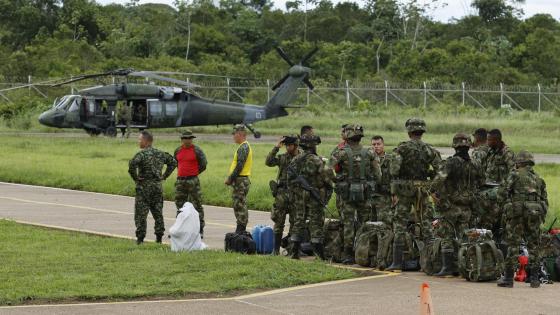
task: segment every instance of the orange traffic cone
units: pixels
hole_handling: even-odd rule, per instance
[[[420,300],[420,315],[434,315],[434,310],[431,297],[429,285],[427,283],[423,283],[421,287]]]

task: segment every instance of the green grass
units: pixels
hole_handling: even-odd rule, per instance
[[[0,161],[0,181],[4,181],[99,192],[134,196],[134,184],[127,172],[129,159],[138,151],[136,140],[132,139],[84,138],[56,138],[46,139],[35,137],[5,137],[0,139],[2,154]],[[200,176],[204,203],[223,206],[231,206],[230,188],[223,185],[236,145],[232,143],[212,142],[198,142],[207,155],[209,163],[208,170]],[[272,208],[273,199],[270,193],[268,182],[276,176],[277,168],[269,168],[263,164],[272,144],[253,144],[254,154],[253,174],[251,178],[252,185],[248,197],[248,205],[250,209],[268,210]],[[551,207],[548,223],[554,215],[560,216],[560,165],[545,164],[535,167],[547,182]],[[178,144],[176,140],[156,140],[155,147],[172,153]],[[165,199],[174,200],[174,174],[164,184]],[[324,144],[319,146],[319,153],[327,156],[334,144]],[[329,207],[334,210],[334,197]]]
[[[296,261],[277,256],[251,256],[207,250],[193,253],[174,253],[166,246],[149,243],[139,246],[129,240],[102,237],[72,232],[52,230],[24,225],[0,219],[0,243],[2,262],[0,266],[0,305],[61,301],[118,300],[148,297],[170,297],[175,298],[205,296],[218,296],[264,289],[279,288],[318,282],[351,278],[357,276],[355,272],[329,266],[317,261]]]

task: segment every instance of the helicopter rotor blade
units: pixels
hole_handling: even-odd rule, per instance
[[[284,59],[290,66],[294,66],[294,64],[283,50],[279,47],[275,47],[276,50],[283,60]]]
[[[275,90],[281,85],[289,78],[289,74],[286,75],[275,84],[272,88],[272,90]]]
[[[93,78],[106,76],[111,75],[111,72],[108,72],[104,73],[99,73],[95,74],[83,75],[58,83],[51,85],[51,87],[56,87],[67,84],[83,80]]]
[[[305,56],[304,57],[300,62],[301,65],[303,65],[316,53],[319,49],[316,45],[315,48],[311,51]]]
[[[210,74],[198,73],[181,72],[165,71],[143,71],[141,72],[147,73],[151,73],[163,75],[183,75],[194,76],[209,77],[224,78],[235,79],[246,80],[250,80],[250,78],[240,77],[231,76],[219,75]]]
[[[183,86],[188,88],[192,88],[199,87],[198,85],[185,81],[177,79],[162,76],[153,72],[145,71],[141,71],[137,72],[132,72],[128,74],[129,76],[144,77],[150,78],[158,80],[172,83]]]
[[[303,81],[303,83],[307,85],[310,90],[314,90],[314,86],[308,78],[305,78]]]

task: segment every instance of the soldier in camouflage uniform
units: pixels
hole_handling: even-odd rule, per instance
[[[392,215],[390,184],[391,180],[389,168],[392,157],[392,154],[384,151],[384,140],[382,136],[377,135],[372,137],[371,143],[372,145],[372,150],[375,154],[378,160],[380,166],[382,177],[376,184],[376,188],[373,200],[373,210],[372,219],[385,223],[387,226],[392,227]]]
[[[342,150],[347,147],[347,142],[344,131],[346,127],[349,124],[343,124],[341,127],[341,142],[337,144],[337,145],[331,152],[330,157],[332,160],[332,156],[339,151]],[[338,211],[340,217],[342,216],[341,212],[344,206],[343,203],[344,202],[342,198],[337,193],[336,198],[336,207]],[[337,168],[333,169],[333,170],[335,174],[334,180],[335,184],[341,180],[342,180],[342,176],[340,173],[340,168],[336,169]],[[333,166],[328,165],[331,167]]]
[[[515,160],[516,168],[500,187],[499,194],[500,199],[505,201],[504,209],[505,227],[505,240],[508,245],[507,255],[505,259],[505,275],[497,282],[499,287],[513,287],[514,268],[517,264],[519,253],[519,246],[522,240],[526,241],[529,257],[530,279],[531,287],[536,288],[540,286],[539,276],[540,258],[540,225],[544,222],[548,208],[548,202],[546,185],[543,179],[533,170],[534,160],[532,154],[527,151],[520,151]]]
[[[178,215],[185,202],[191,202],[199,214],[200,228],[200,233],[202,238],[205,224],[200,182],[198,176],[207,169],[207,160],[205,155],[201,148],[193,144],[193,139],[197,137],[190,130],[186,130],[181,136],[182,145],[175,150],[174,155],[178,165],[178,169],[177,180],[175,184],[175,201]]]
[[[233,202],[233,208],[237,223],[236,232],[238,233],[245,232],[248,221],[248,211],[246,203],[246,198],[251,184],[249,178],[251,174],[253,152],[249,144],[246,139],[246,126],[239,124],[234,126],[233,133],[232,131],[234,142],[239,145],[236,151],[229,171],[229,175],[224,183],[233,188],[232,196]]]
[[[155,228],[156,242],[161,243],[163,234],[165,230],[162,211],[163,207],[163,191],[161,182],[169,177],[176,167],[176,161],[170,154],[163,152],[152,147],[153,137],[148,131],[142,131],[139,136],[139,145],[141,149],[133,158],[129,163],[129,174],[136,184],[135,211],[135,220],[137,244],[142,244],[146,234],[147,216],[150,211],[155,221]],[[162,170],[164,164],[167,166],[165,172],[162,176]]]
[[[364,223],[370,220],[372,204],[373,194],[375,190],[375,182],[381,180],[381,171],[377,160],[374,153],[368,148],[364,148],[360,143],[363,133],[363,127],[357,124],[351,124],[346,126],[345,131],[345,137],[347,140],[347,147],[341,150],[336,151],[332,156],[329,164],[339,171],[341,178],[337,183],[336,192],[343,200],[342,218],[343,226],[344,257],[342,262],[345,264],[354,264],[354,244],[355,232]]]
[[[431,223],[433,218],[433,208],[428,197],[429,178],[433,179],[441,161],[440,153],[430,145],[425,143],[421,139],[426,129],[426,123],[421,118],[409,118],[405,124],[410,140],[399,144],[394,150],[394,157],[390,164],[392,203],[394,207],[393,225],[395,237],[393,247],[393,264],[386,270],[402,270],[403,254],[408,224],[412,221],[419,230],[414,232],[416,237],[428,244],[433,238]]]
[[[452,145],[456,153],[443,162],[438,172],[431,185],[432,199],[434,200],[439,217],[436,232],[441,239],[442,263],[442,269],[434,276],[448,276],[457,273],[455,262],[456,252],[456,246],[462,242],[464,230],[468,228],[471,214],[473,210],[474,200],[482,183],[482,173],[477,164],[472,161],[469,155],[469,149],[471,145],[470,137],[463,133],[459,133],[454,136]]]
[[[290,231],[293,226],[295,218],[293,211],[292,200],[289,188],[287,169],[294,157],[302,153],[299,149],[299,140],[297,135],[290,135],[281,138],[279,142],[274,147],[267,157],[265,163],[269,167],[273,167],[278,166],[278,173],[277,180],[271,182],[271,187],[272,193],[275,198],[271,214],[271,218],[274,223],[274,254],[279,255],[280,245],[285,225],[286,217],[289,213]],[[278,155],[279,150],[285,144],[286,153]]]
[[[323,260],[325,260],[323,244],[324,206],[327,201],[327,196],[328,186],[332,184],[326,176],[324,161],[316,154],[316,147],[320,140],[316,135],[303,134],[300,138],[300,145],[304,152],[294,158],[288,167],[288,175],[290,183],[290,193],[293,199],[295,219],[290,238],[293,244],[292,251],[292,259],[299,259],[299,250],[306,224],[306,219],[309,219],[309,228],[311,236],[311,244],[316,255]]]
[[[472,147],[471,153],[471,157],[473,162],[478,164],[478,168],[482,171],[486,170],[487,159],[489,154],[490,148],[487,143],[487,130],[483,128],[480,128],[475,130],[473,134],[474,140]]]
[[[120,102],[119,107],[117,112],[118,122],[118,123],[125,126],[124,128],[120,128],[121,130],[121,137],[125,137],[125,132],[127,139],[130,135],[130,125],[132,118],[131,110],[129,106],[127,105],[127,101],[125,101],[121,103]]]

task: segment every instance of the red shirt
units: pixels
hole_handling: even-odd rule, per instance
[[[178,162],[178,176],[181,177],[194,176],[198,176],[199,172],[199,166],[194,147],[192,144],[189,148],[183,146],[177,153],[175,158]]]

